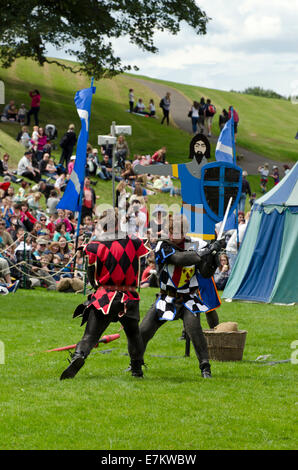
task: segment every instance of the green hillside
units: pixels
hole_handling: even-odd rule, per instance
[[[218,135],[218,116],[222,108],[232,105],[238,110],[240,117],[238,144],[259,154],[280,161],[296,161],[298,141],[294,139],[298,126],[298,107],[287,101],[283,100],[264,98],[248,95],[162,81],[149,78],[149,80],[166,84],[179,90],[189,100],[199,99],[203,96],[211,98],[218,110],[213,126],[213,133]],[[182,161],[188,157],[189,134],[174,127],[159,126],[161,121],[128,114],[128,89],[133,86],[136,97],[142,96],[147,104],[152,97],[155,101],[158,115],[160,119],[159,97],[146,87],[134,81],[134,75],[126,74],[111,79],[104,79],[95,83],[97,91],[93,99],[90,142],[93,146],[97,146],[97,135],[109,133],[111,122],[132,125],[133,135],[128,138],[131,153],[152,153],[163,145],[167,145],[168,151],[167,158],[172,162]],[[42,95],[40,118],[41,124],[54,123],[59,131],[58,141],[70,122],[74,122],[79,129],[79,121],[73,101],[75,92],[79,89],[90,85],[90,80],[82,75],[75,75],[61,69],[54,64],[42,67],[30,60],[18,59],[9,70],[1,70],[0,77],[5,83],[6,95],[6,102],[13,98],[19,106],[23,101],[29,108],[30,100],[28,93],[33,88],[38,88]],[[15,139],[18,126],[10,123],[0,123],[0,129]]]
[[[131,125],[133,135],[128,138],[131,156],[136,153],[151,154],[165,144],[168,150],[167,158],[174,162],[181,161],[187,157],[190,135],[171,126],[161,128],[159,119],[153,119],[132,115],[127,112],[128,106],[128,89],[133,86],[136,96],[141,95],[146,103],[152,98],[159,103],[159,97],[135,82],[132,84],[130,76],[122,75],[112,79],[105,79],[95,83],[97,89],[92,101],[92,113],[89,136],[90,143],[97,148],[97,135],[102,134],[109,134],[112,121],[120,125]],[[79,132],[80,123],[74,103],[74,96],[77,90],[90,86],[90,80],[84,76],[72,74],[68,71],[63,71],[56,65],[47,65],[41,67],[32,61],[19,59],[9,70],[1,70],[0,79],[4,81],[6,92],[6,103],[13,98],[18,106],[24,102],[28,110],[30,103],[29,91],[35,87],[39,90],[42,97],[40,115],[40,125],[43,126],[48,123],[54,123],[58,130],[58,144],[62,135],[67,129],[68,124],[73,122]],[[19,128],[17,124],[1,122],[0,129],[15,139]],[[12,151],[12,162],[16,163],[18,159],[15,159]],[[160,112],[158,108],[157,113],[160,118]],[[57,156],[61,154],[59,149]]]
[[[298,107],[289,101],[278,99],[266,98],[234,92],[230,92],[207,88],[162,81],[146,77],[138,77],[141,78],[167,85],[176,89],[180,92],[184,94],[187,99],[199,101],[201,97],[210,98],[217,109],[217,114],[213,121],[213,134],[219,135],[218,119],[219,115],[223,108],[227,108],[231,105],[238,111],[240,120],[237,137],[237,142],[240,146],[277,161],[297,161],[298,153],[298,141],[294,138],[298,128]]]

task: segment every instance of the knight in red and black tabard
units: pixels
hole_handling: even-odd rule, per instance
[[[87,301],[77,307],[73,316],[82,316],[82,325],[87,322],[86,328],[83,337],[77,345],[70,364],[61,375],[60,379],[73,378],[84,364],[88,355],[110,323],[119,321],[123,326],[128,342],[128,350],[131,362],[131,372],[134,377],[142,377],[142,355],[143,351],[142,342],[139,330],[139,295],[137,291],[139,272],[139,259],[150,252],[141,239],[118,233],[118,221],[116,212],[110,210],[105,212],[99,221],[103,231],[97,240],[91,241],[83,248],[88,258],[88,278],[95,292],[89,296]]]

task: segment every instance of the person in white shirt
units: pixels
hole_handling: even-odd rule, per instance
[[[20,176],[25,177],[36,182],[39,182],[41,178],[40,171],[36,168],[33,167],[32,162],[32,152],[28,150],[20,160],[18,164],[17,173]]]

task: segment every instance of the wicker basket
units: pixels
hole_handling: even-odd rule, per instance
[[[204,330],[204,335],[205,335],[208,347],[209,357],[211,360],[224,361],[240,361],[242,360],[245,343],[246,339],[247,331],[243,330],[227,332],[219,332],[212,330]]]

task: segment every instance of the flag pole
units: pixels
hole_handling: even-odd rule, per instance
[[[84,177],[81,185],[79,199],[79,205],[78,203],[79,208],[78,215],[78,219],[76,231],[75,246],[75,254],[77,251],[78,245],[78,241],[80,229],[82,212],[82,205],[83,201],[84,189],[86,173],[86,164],[85,162],[84,171]],[[73,269],[73,273],[75,272],[76,262],[76,255],[74,258]],[[94,77],[92,77],[91,80],[91,86],[89,87],[93,88],[94,84]],[[87,154],[87,146],[86,148],[86,156]]]

